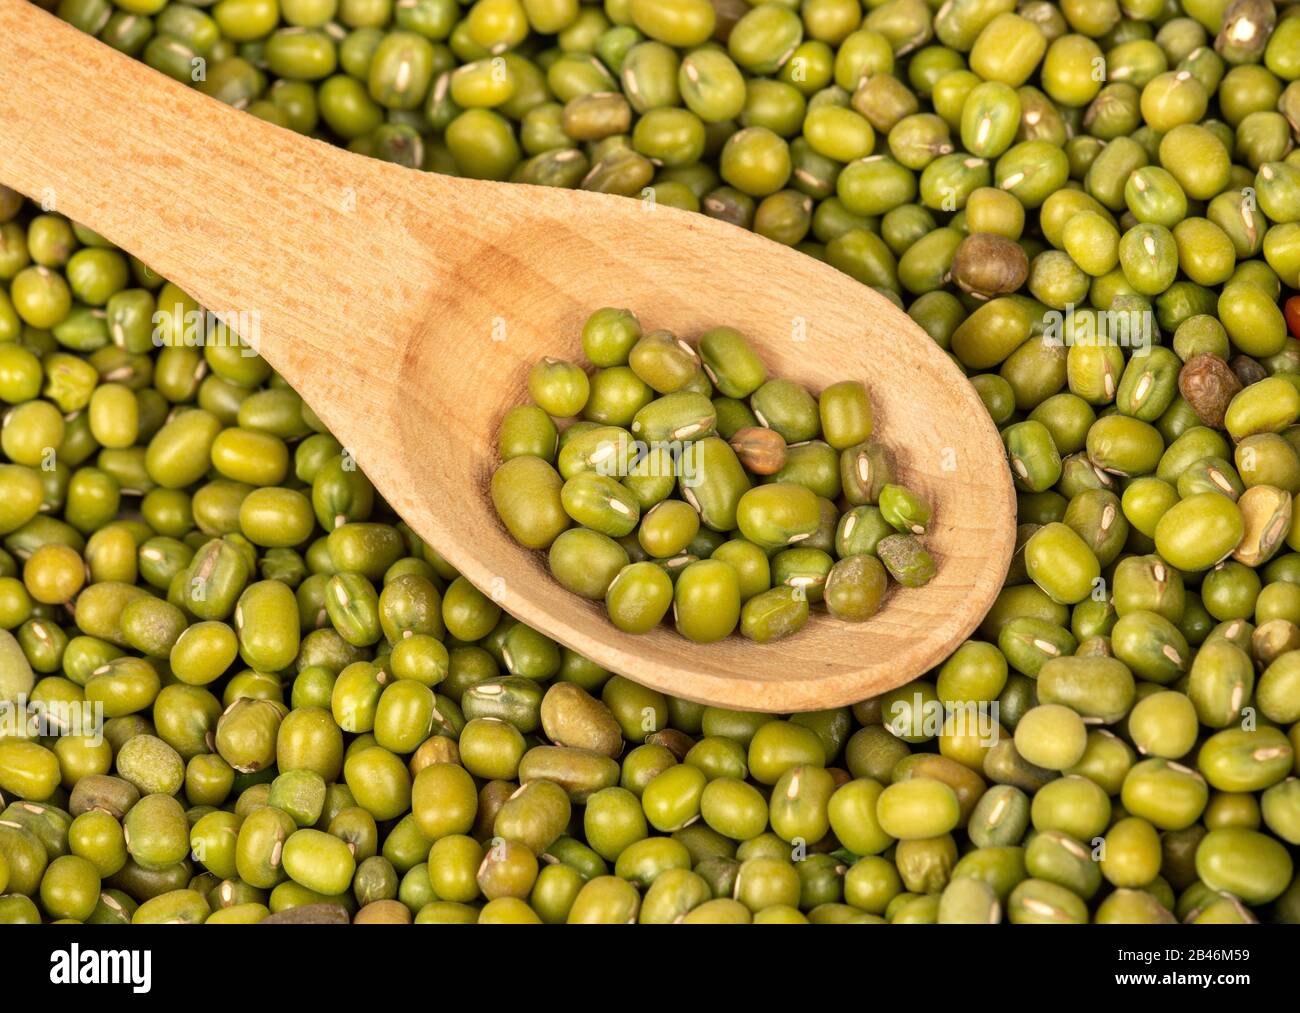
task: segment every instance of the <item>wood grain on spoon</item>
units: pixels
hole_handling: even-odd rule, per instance
[[[292,134],[211,100],[106,47],[22,0],[0,0],[0,181],[94,229],[188,291],[210,311],[256,320],[260,353],[303,395],[408,524],[510,613],[604,666],[665,692],[718,705],[776,712],[843,705],[895,687],[938,663],[978,625],[1000,588],[1014,542],[1014,496],[999,437],[971,386],[925,334],[887,300],[825,264],[719,221],[620,197],[466,180],[407,170]],[[860,378],[873,394],[879,438],[894,451],[904,481],[930,498],[936,518],[926,540],[940,564],[936,579],[922,590],[893,589],[882,612],[854,626],[819,616],[791,640],[760,647],[735,637],[710,645],[692,645],[667,628],[637,638],[611,627],[601,607],[560,590],[547,573],[544,556],[517,548],[496,518],[487,495],[499,418],[526,397],[526,370],[543,354],[578,357],[581,322],[604,304],[630,307],[648,324],[691,337],[720,322],[741,328],[759,347],[772,375],[796,379],[816,391],[839,379]]]

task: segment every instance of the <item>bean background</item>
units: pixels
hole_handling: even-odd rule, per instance
[[[850,708],[781,718],[702,707],[613,676],[506,616],[394,517],[344,450],[266,363],[232,342],[184,340],[190,297],[97,235],[0,188],[0,700],[103,706],[104,736],[0,729],[0,922],[255,922],[265,918],[370,922],[1299,922],[1300,524],[1300,151],[1300,5],[1259,0],[801,0],[750,5],[743,0],[217,0],[68,0],[46,7],[110,45],[249,114],[417,169],[614,193],[713,215],[823,259],[896,302],[965,369],[1003,434],[1019,491],[1020,552],[978,635],[922,680]],[[998,706],[996,736],[926,717]]]

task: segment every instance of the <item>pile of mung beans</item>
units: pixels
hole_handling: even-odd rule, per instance
[[[777,718],[695,705],[610,674],[505,615],[401,524],[307,407],[247,348],[150,339],[155,310],[165,340],[186,295],[92,233],[0,190],[0,697],[46,723],[0,728],[0,921],[801,922],[1300,922],[1300,510],[1300,152],[1300,5],[1259,0],[782,0],[751,6],[742,0],[218,0],[62,0],[57,13],[113,46],[248,112],[381,158],[435,171],[600,190],[703,211],[825,259],[898,303],[967,371],[1004,436],[1017,485],[1021,551],[978,634],[922,679],[849,708]],[[102,708],[104,727],[73,734],[83,700]]]
[[[921,540],[932,517],[926,498],[896,482],[891,452],[873,436],[874,419],[869,392],[859,380],[838,381],[815,396],[793,380],[769,377],[761,357],[740,331],[714,326],[700,336],[698,348],[667,330],[644,331],[634,313],[608,307],[591,314],[581,332],[584,354],[596,368],[590,376],[578,363],[547,357],[533,367],[527,380],[532,402],[507,412],[498,434],[499,466],[492,477],[491,496],[498,515],[519,544],[548,552],[548,567],[559,584],[580,597],[603,601],[614,626],[637,635],[658,627],[670,611],[676,632],[697,644],[721,640],[736,631],[755,643],[771,643],[796,633],[808,622],[812,605],[823,603],[829,615],[848,622],[866,622],[880,609],[890,579],[905,587],[924,587],[937,569]]]

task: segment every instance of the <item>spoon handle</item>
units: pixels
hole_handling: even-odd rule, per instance
[[[312,403],[372,397],[378,411],[385,374],[392,374],[417,301],[428,301],[438,257],[406,224],[455,206],[451,183],[431,173],[415,173],[303,137],[224,105],[110,48],[24,0],[0,0],[0,181],[101,234],[170,279],[214,313],[233,316],[242,333]],[[195,75],[212,70],[195,60]]]

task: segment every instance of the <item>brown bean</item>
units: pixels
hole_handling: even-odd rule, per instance
[[[1024,284],[1028,274],[1028,258],[1020,244],[1007,237],[991,233],[975,233],[966,237],[958,247],[951,268],[952,280],[965,291],[980,298],[989,298],[1014,292]]]
[[[1204,353],[1191,357],[1180,370],[1178,381],[1181,394],[1202,421],[1211,428],[1222,429],[1228,404],[1242,388],[1242,383],[1223,359],[1211,353]]]
[[[1247,386],[1265,379],[1269,374],[1267,369],[1255,359],[1243,354],[1238,354],[1228,363],[1232,371],[1242,385]]]
[[[745,469],[754,474],[765,475],[775,474],[785,465],[787,454],[787,448],[784,438],[774,430],[763,427],[746,427],[737,431],[730,441],[730,445]]]

